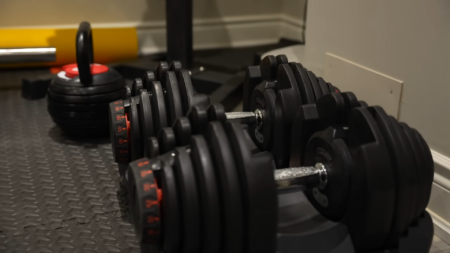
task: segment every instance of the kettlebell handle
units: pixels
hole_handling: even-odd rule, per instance
[[[79,26],[76,37],[76,55],[80,81],[83,85],[87,86],[92,84],[92,76],[90,68],[90,65],[93,64],[93,42],[91,28],[90,24],[87,22],[82,22]]]

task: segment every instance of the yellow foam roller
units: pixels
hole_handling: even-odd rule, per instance
[[[70,63],[76,63],[75,45],[77,29],[0,29],[0,48],[16,48],[39,47],[56,47],[56,61],[43,63],[16,63],[0,64],[0,68],[40,66],[58,66]],[[105,63],[136,58],[138,54],[138,41],[136,33],[136,28],[92,28],[94,55],[94,62],[99,63]]]

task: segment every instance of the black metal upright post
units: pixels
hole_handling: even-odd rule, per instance
[[[193,26],[192,22],[193,18],[192,0],[166,0],[166,4],[167,44],[167,61],[170,62],[174,60],[177,60],[181,62],[184,68],[188,69],[192,68],[193,62]]]

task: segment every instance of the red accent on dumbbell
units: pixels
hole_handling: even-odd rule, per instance
[[[129,116],[127,112],[125,115],[126,124],[127,128],[127,137],[129,141],[130,139],[130,125]],[[131,150],[131,146],[130,142],[128,142],[128,146],[129,150]]]
[[[66,77],[73,78],[79,75],[78,67],[77,63],[73,63],[75,64],[69,64],[62,67],[62,68],[66,73]],[[104,73],[108,71],[109,69],[107,66],[99,64],[91,64],[90,68],[92,76],[93,75]]]

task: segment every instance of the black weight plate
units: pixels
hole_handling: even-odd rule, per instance
[[[414,208],[414,199],[412,187],[413,187],[412,173],[408,159],[403,149],[402,141],[399,136],[398,132],[383,109],[378,106],[368,108],[376,122],[383,136],[387,146],[396,182],[395,206],[390,233],[386,245],[391,247],[396,245],[401,235],[409,225],[411,220],[412,220]]]
[[[129,99],[130,98],[132,93],[131,88],[131,86],[129,85],[125,85],[123,88],[122,99],[125,100]]]
[[[207,107],[208,120],[211,121],[219,121],[223,123],[224,122],[227,120],[225,112],[225,110],[222,104],[212,104]]]
[[[49,87],[50,90],[56,93],[67,95],[94,95],[98,94],[109,93],[123,88],[125,84],[123,80],[118,80],[116,81],[106,85],[96,86],[87,86],[81,87],[67,86],[59,85],[55,83],[51,84]]]
[[[202,252],[206,253],[219,252],[222,247],[221,243],[222,234],[221,227],[221,209],[222,211],[218,190],[218,184],[216,180],[217,177],[213,168],[213,162],[206,142],[203,136],[199,135],[193,135],[190,142],[191,150],[190,154],[194,169],[199,193],[200,207],[200,213],[202,220],[202,225],[201,229],[202,233]]]
[[[140,92],[144,87],[143,88],[143,83],[141,79],[139,78],[135,78],[137,79],[134,79],[132,84],[131,85],[131,96],[139,96]]]
[[[129,109],[131,101],[130,99],[131,97],[127,99],[122,100],[124,101],[123,102],[125,108],[125,112],[128,113],[129,113]],[[134,97],[137,105],[138,104],[140,103],[140,96],[135,96],[137,97]]]
[[[208,124],[208,117],[207,112],[203,107],[197,106],[192,106],[190,110],[188,112],[186,117],[190,120],[191,130],[192,134],[204,134],[206,131]]]
[[[189,119],[185,117],[179,117],[174,123],[172,127],[174,133],[176,138],[177,146],[184,146],[189,145],[191,136],[191,127]]]
[[[315,99],[316,101],[322,97],[323,95],[321,88],[318,82],[317,78],[313,72],[309,71],[307,71],[307,75],[309,78],[311,85],[312,88],[314,93]]]
[[[326,125],[326,126],[330,125],[343,124],[347,125],[348,121],[347,119],[348,117],[346,110],[346,105],[350,102],[346,102],[344,98],[341,94],[330,94],[324,97],[318,101],[316,103],[317,110],[322,120],[322,125]]]
[[[331,93],[336,93],[336,91],[334,91],[332,86],[331,83],[327,82],[328,89],[329,89]]]
[[[277,193],[273,176],[273,170],[269,167],[268,169],[253,163],[251,151],[247,145],[243,130],[241,124],[234,122],[226,122],[225,127],[233,151],[242,190],[241,195],[243,199],[244,206],[245,238],[246,245],[245,252],[253,253],[262,252],[274,252],[276,248],[277,220],[277,214],[278,204]]]
[[[166,80],[166,73],[169,69],[169,66],[167,62],[161,61],[157,66],[156,70],[155,71],[156,80],[160,81],[160,82],[163,86],[163,88],[165,88]]]
[[[289,167],[296,167],[303,166],[304,162],[304,158],[306,151],[306,146],[310,138],[314,133],[323,129],[319,128],[319,117],[316,104],[311,104],[307,105],[300,106],[298,110],[292,125],[292,129],[289,153],[290,151],[290,156]],[[344,103],[341,97],[341,100],[339,104],[338,104],[335,103],[327,108],[334,109],[334,110],[339,109],[339,105],[340,104],[340,107],[344,108]],[[329,96],[324,96],[318,103],[325,101]],[[336,99],[335,102],[339,102]]]
[[[121,89],[110,93],[106,93],[98,95],[79,96],[67,95],[63,95],[55,93],[50,90],[48,90],[47,96],[48,94],[49,99],[54,100],[58,102],[70,104],[84,104],[101,103],[110,102],[122,98],[122,95],[123,91]]]
[[[194,94],[194,90],[189,73],[187,70],[180,70],[177,74],[177,80],[178,80],[180,96],[182,101],[183,109],[183,114],[186,115],[187,113],[194,104],[193,98]]]
[[[275,111],[275,105],[276,95],[274,90],[266,87],[271,85],[271,83],[264,84],[265,80],[255,88],[253,92],[250,106],[250,110],[254,111],[258,108],[263,114],[263,125],[262,129],[258,129],[257,124],[250,124],[248,129],[251,137],[256,146],[261,150],[268,150],[271,148],[273,140],[274,117]]]
[[[138,106],[139,113],[140,117],[139,119],[140,123],[140,129],[141,135],[143,139],[144,144],[146,140],[152,136],[154,136],[154,132],[153,129],[154,125],[153,122],[153,118],[151,108],[151,104],[149,96],[146,89],[142,89],[140,95],[140,102]],[[145,149],[145,143],[144,146],[144,153],[147,153],[148,151],[149,150]]]
[[[345,93],[341,93],[341,95],[343,98],[345,103],[346,109],[347,113],[348,112],[352,109],[360,106],[359,102],[354,94],[355,93],[349,92],[343,92]]]
[[[131,214],[137,239],[140,243],[157,245],[160,241],[161,235],[161,226],[160,205],[158,195],[158,188],[152,167],[155,166],[160,166],[161,162],[157,159],[149,160],[146,158],[142,158],[130,163],[128,169],[130,188],[129,194]]]
[[[421,215],[425,209],[427,205],[426,201],[427,199],[427,177],[426,172],[423,168],[427,168],[427,164],[419,142],[415,137],[414,133],[408,125],[404,123],[400,123],[401,126],[408,139],[410,145],[414,155],[409,159],[414,159],[415,165],[417,172],[418,179],[419,181],[417,185],[417,194],[416,211],[413,219],[418,219]]]
[[[166,86],[165,99],[167,118],[168,124],[171,125],[175,122],[176,119],[183,116],[182,104],[180,95],[179,91],[179,87],[177,79],[175,72],[171,71],[166,71],[166,81],[165,88]]]
[[[412,223],[415,217],[416,211],[418,204],[417,200],[419,180],[418,175],[417,166],[414,159],[414,153],[405,132],[397,120],[393,117],[389,115],[389,119],[397,134],[399,138],[401,146],[405,155],[408,169],[408,173],[411,186],[410,189],[410,196],[412,199],[410,210],[411,214],[409,223],[408,225]],[[403,230],[406,231],[407,227]],[[401,215],[405,215],[404,213]]]
[[[291,63],[289,64],[292,70],[298,85],[299,90],[301,97],[302,103],[305,104],[311,104],[315,103],[315,99],[313,90],[308,76],[307,75],[306,71],[301,64],[297,63]]]
[[[156,77],[154,72],[152,71],[147,71],[144,75],[142,79],[144,89],[148,89],[146,90],[150,91],[152,90],[153,82],[154,81],[156,81]]]
[[[183,115],[186,115],[189,110],[193,105],[197,105],[202,106],[206,108],[210,103],[209,97],[204,94],[198,94],[193,87],[191,79],[189,73],[189,71],[185,70],[181,70],[176,73],[179,86],[179,90],[182,103],[183,111]]]
[[[170,65],[168,70],[171,71],[177,72],[181,70],[182,69],[182,65],[181,62],[177,61],[173,61]]]
[[[161,211],[163,219],[162,224],[163,241],[162,248],[165,253],[181,253],[182,235],[182,231],[181,212],[180,212],[182,203],[179,197],[177,186],[177,182],[175,177],[174,170],[170,164],[165,164],[161,176],[161,186],[163,194]]]
[[[247,67],[245,73],[246,71],[245,77],[243,83],[243,110],[248,112],[250,104],[251,94],[256,86],[262,82],[261,72],[260,70],[260,66],[249,66],[250,67]]]
[[[52,119],[55,123],[68,126],[68,127],[73,126],[84,126],[99,125],[103,125],[107,126],[109,125],[109,121],[108,118],[106,118],[98,120],[85,120],[73,119],[59,118],[52,116]]]
[[[291,140],[292,124],[299,108],[302,104],[302,101],[296,79],[291,68],[288,64],[280,64],[278,70],[278,80],[277,85],[279,89],[277,93],[275,104],[276,109],[274,115],[274,120],[272,120],[274,126],[273,135],[273,145],[271,150],[274,156],[275,163],[278,169],[288,166],[289,162],[289,144]]]
[[[100,111],[104,111],[106,114],[108,111],[108,107],[109,103],[105,102],[104,103],[86,104],[77,104],[63,103],[47,98],[48,106],[55,110],[68,111],[81,112]]]
[[[341,93],[340,89],[335,86],[332,86],[332,90],[333,88],[334,92],[339,93]]]
[[[146,152],[145,154],[148,159],[154,158],[160,155],[159,149],[159,145],[158,141],[156,137],[149,137],[145,142],[145,147]]]
[[[262,59],[259,66],[260,68],[261,76],[263,80],[273,81],[276,80],[277,75],[277,71],[278,65],[276,57],[272,55],[268,55]]]
[[[434,180],[434,163],[432,155],[430,150],[427,144],[421,135],[417,130],[413,129],[412,130],[413,132],[420,145],[422,152],[423,156],[424,156],[427,163],[426,167],[422,168],[424,177],[426,177],[426,185],[425,194],[424,194],[426,198],[424,203],[427,207],[430,198],[432,185]]]
[[[218,180],[220,198],[222,202],[223,223],[223,239],[222,252],[227,253],[241,253],[244,249],[244,216],[242,203],[242,193],[239,181],[239,177],[236,169],[236,165],[229,141],[221,122],[214,121],[209,123],[207,133],[205,137],[210,147],[210,149],[213,159],[214,166]]]
[[[118,100],[110,103],[109,107],[110,131],[110,136],[113,152],[114,161],[118,163],[129,163],[129,147],[127,125],[125,110],[123,104],[123,100]]]
[[[370,106],[364,101],[358,101],[360,107],[368,108]]]
[[[199,211],[200,211],[197,184],[192,163],[188,153],[185,148],[177,148],[175,151],[174,171],[177,184],[179,197],[181,205],[182,224],[181,228],[183,232],[182,241],[183,252],[200,252],[201,244],[201,219]]]
[[[192,100],[193,101],[193,105],[196,105],[201,106],[206,108],[210,104],[210,100],[209,96],[208,96],[204,94],[196,93],[195,89],[194,91],[193,89],[195,95]]]
[[[74,120],[78,119],[82,120],[99,119],[108,117],[108,114],[104,111],[99,111],[101,112],[96,111],[90,112],[74,112],[66,111],[56,110],[51,107],[48,107],[49,114],[54,117],[59,118],[74,119]]]
[[[382,134],[375,120],[367,108],[356,108],[351,111],[349,119],[348,136],[346,142],[353,159],[350,184],[350,198],[346,214],[343,221],[349,229],[349,232],[354,246],[355,252],[368,252],[378,250],[383,248],[390,231],[396,202],[395,193],[395,187],[396,183],[393,169],[387,147]]]
[[[340,93],[340,90],[336,87],[331,84],[332,83],[327,82],[327,84],[331,93]]]
[[[313,189],[305,191],[305,193],[312,205],[325,217],[330,220],[337,222],[342,220],[348,207],[350,188],[350,175],[352,167],[352,158],[347,146],[343,140],[336,138],[337,129],[330,127],[325,130],[320,132],[316,132],[310,139],[306,148],[304,166],[314,166],[318,163],[322,163],[325,167],[327,171],[327,183],[325,188],[316,187]]]
[[[431,151],[428,145],[421,134],[415,129],[412,129],[422,148],[428,164],[431,169],[432,167],[434,171],[434,168],[434,162],[433,157],[431,153]],[[434,172],[433,173],[432,175],[434,176]]]
[[[344,93],[340,93],[344,100],[345,104],[345,111],[342,124],[346,124],[348,122],[347,118],[353,108],[360,107],[360,105],[355,95],[351,92],[346,92]]]
[[[166,128],[162,128],[158,135],[158,139],[159,149],[160,153],[163,154],[172,151],[176,146],[176,142],[175,135],[172,129],[167,127]]]
[[[286,55],[278,55],[277,57],[276,55],[276,60],[278,65],[283,64],[287,64],[289,63],[288,59]]]
[[[318,83],[322,92],[323,95],[326,95],[331,93],[329,88],[327,84],[323,78],[321,77],[317,77]]]
[[[131,96],[131,100],[129,114],[130,128],[129,126],[130,136],[130,147],[131,161],[133,161],[139,159],[143,157],[143,146],[141,137],[142,135],[140,132],[140,127],[138,115],[138,111],[136,103],[136,98]]]
[[[152,86],[151,84],[152,91],[151,89],[152,94],[150,97],[153,116],[154,124],[154,134],[157,135],[162,128],[168,126],[167,122],[166,111],[165,103],[164,98],[164,92],[160,82],[158,81],[154,81]]]

